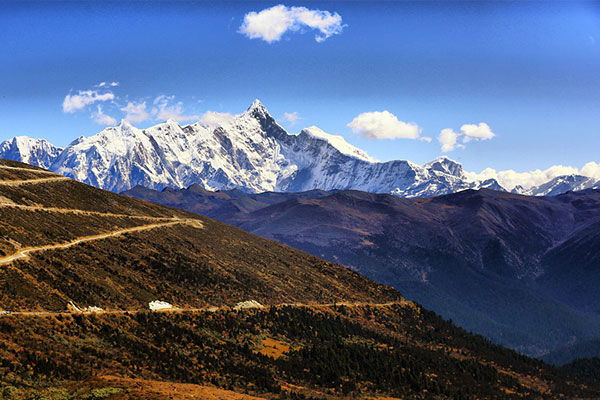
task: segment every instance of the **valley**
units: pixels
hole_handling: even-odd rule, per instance
[[[472,331],[485,335],[495,342],[541,358],[568,343],[583,343],[598,337],[600,328],[595,290],[599,282],[593,254],[596,227],[600,217],[600,195],[595,189],[546,197],[531,197],[489,190],[471,190],[435,198],[401,199],[395,196],[354,191],[321,191],[250,194],[235,190],[212,192],[195,185],[185,189],[156,191],[141,187],[123,193],[128,196],[195,212],[235,225],[255,234],[272,239],[346,266],[382,283],[392,285],[405,295]]]

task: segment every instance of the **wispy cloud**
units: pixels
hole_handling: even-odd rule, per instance
[[[92,112],[91,117],[94,122],[101,125],[111,126],[116,124],[116,119],[108,115],[104,114],[103,110],[101,105],[98,105],[96,111]]]
[[[207,111],[200,117],[199,121],[206,125],[215,126],[219,126],[229,122],[235,118],[234,114],[219,112],[211,111]]]
[[[183,102],[175,102],[175,96],[168,96],[162,95],[155,98],[153,103],[155,106],[153,109],[153,113],[157,120],[166,120],[171,119],[179,122],[183,122],[200,119],[200,115],[184,115]]]
[[[74,113],[80,110],[84,109],[89,105],[93,104],[97,102],[102,102],[112,100],[115,98],[115,95],[109,91],[101,93],[97,90],[87,90],[83,91],[79,90],[77,94],[69,94],[65,96],[62,106],[63,112],[68,113]]]
[[[385,110],[384,111],[368,112],[363,113],[354,118],[348,125],[351,130],[365,138],[370,139],[396,139],[400,138],[413,139],[420,139],[420,129],[418,125],[401,121],[393,114]],[[431,138],[423,138],[426,140]]]
[[[290,126],[295,126],[301,118],[298,112],[294,112],[290,113],[285,112],[283,116],[284,119],[288,122]]]
[[[316,42],[322,42],[333,35],[340,34],[345,26],[342,23],[342,17],[337,13],[332,13],[328,11],[312,10],[305,7],[287,7],[283,5],[278,5],[256,12],[250,12],[244,16],[243,22],[238,31],[251,39],[261,39],[269,43],[279,41],[286,32],[302,32],[307,28],[313,29],[319,32],[315,36]]]
[[[115,87],[119,86],[119,83],[117,82],[108,82],[102,81],[104,82],[101,82],[97,85],[95,86],[100,88],[107,87]]]
[[[126,113],[125,117],[128,121],[138,123],[146,120],[150,118],[150,114],[145,107],[147,107],[146,102],[138,102],[140,103],[132,102],[128,102],[125,107],[120,108],[120,110]]]

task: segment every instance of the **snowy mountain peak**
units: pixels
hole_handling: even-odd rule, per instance
[[[300,134],[305,134],[318,139],[324,140],[343,154],[370,162],[376,162],[376,160],[372,158],[365,152],[348,143],[342,136],[329,134],[315,126],[311,126],[302,130]]]
[[[27,163],[44,168],[49,168],[54,159],[58,156],[63,149],[53,145],[44,139],[38,139],[25,136],[18,136],[0,143],[0,158],[13,160]]]
[[[120,123],[119,123],[118,127],[125,128],[133,128],[132,124],[126,119],[121,119]]]
[[[441,156],[423,165],[426,169],[451,175],[462,178],[465,176],[461,164],[445,156]]]
[[[596,179],[584,176],[573,174],[569,175],[557,176],[548,182],[530,189],[528,194],[539,196],[551,196],[570,191],[575,191],[582,190],[594,187],[598,182]]]
[[[266,108],[263,104],[259,99],[255,99],[251,105],[247,110],[249,111],[257,109],[265,110],[266,112]]]
[[[251,105],[246,111],[244,114],[247,115],[251,116],[255,118],[263,119],[268,116],[270,116],[270,115],[267,109],[262,103],[259,99],[255,99]]]

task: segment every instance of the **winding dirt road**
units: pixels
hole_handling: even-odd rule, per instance
[[[102,234],[88,236],[82,237],[66,243],[55,244],[25,248],[14,254],[0,258],[0,264],[6,264],[18,259],[27,258],[30,253],[68,248],[78,244],[122,235],[128,233],[143,231],[162,227],[180,224],[189,224],[199,228],[202,227],[201,221],[194,219],[181,219],[173,218],[168,222],[164,222],[145,225],[122,229],[109,232]]]
[[[0,264],[6,264],[18,259],[23,259],[28,257],[30,253],[69,248],[78,244],[122,235],[128,233],[143,231],[168,226],[179,224],[188,224],[202,229],[202,222],[196,219],[183,219],[176,217],[171,218],[167,217],[153,217],[91,211],[53,207],[32,206],[22,205],[11,202],[7,199],[2,199],[5,201],[0,203],[0,207],[9,207],[29,210],[34,211],[42,211],[100,216],[119,217],[131,218],[155,221],[162,221],[155,223],[117,230],[100,234],[81,237],[69,242],[39,246],[22,248],[19,252],[0,258]],[[63,176],[54,176],[54,177],[23,180],[8,180],[0,181],[0,185],[11,186],[18,186],[28,184],[35,184],[59,181],[70,180],[71,179]],[[25,168],[12,167],[0,165],[0,168],[33,171],[38,171]]]
[[[116,217],[125,218],[130,218],[147,220],[158,221],[171,221],[175,219],[171,217],[155,217],[140,215],[123,214],[106,212],[92,211],[85,210],[54,207],[31,206],[5,202],[0,201],[0,207],[12,208],[16,208],[33,211],[42,211],[74,214],[96,216]]]
[[[29,184],[35,184],[51,182],[71,180],[70,178],[62,176],[54,176],[56,177],[43,178],[23,180],[0,180],[0,185],[7,186],[19,186]]]
[[[22,171],[33,172],[43,174],[49,174],[56,175],[55,173],[50,171],[39,169],[28,168],[18,167],[13,167],[4,165],[0,165],[0,169],[17,170]]]

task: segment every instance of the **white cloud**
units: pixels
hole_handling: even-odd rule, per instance
[[[581,175],[595,178],[600,179],[600,164],[595,162],[588,162],[581,168],[580,173]]]
[[[147,120],[150,116],[149,112],[146,109],[146,102],[134,103],[136,102],[128,102],[126,106],[121,108],[120,110],[126,113],[125,118],[126,119],[131,122],[138,123]]]
[[[472,140],[487,140],[493,138],[495,135],[491,130],[489,126],[485,123],[482,122],[478,124],[465,124],[461,126],[461,131],[464,135],[463,142],[466,143]]]
[[[239,33],[246,35],[249,39],[261,39],[269,43],[279,41],[284,34],[288,31],[294,32],[301,31],[306,27],[320,31],[315,36],[316,42],[322,42],[331,36],[336,34],[340,34],[345,26],[342,23],[342,17],[337,13],[332,13],[328,11],[315,10],[311,10],[305,7],[287,7],[281,4],[256,12],[249,12],[244,16],[244,20],[239,29]]]
[[[465,148],[464,144],[473,141],[488,140],[496,136],[491,130],[489,126],[486,123],[482,122],[478,124],[465,124],[461,126],[459,134],[450,128],[442,129],[438,138],[438,140],[442,146],[441,147],[441,152],[448,152],[453,150],[456,148]],[[463,144],[459,144],[461,140]]]
[[[299,120],[301,119],[298,112],[294,112],[290,113],[284,112],[283,118],[288,122],[290,126],[292,126],[296,125]]]
[[[199,120],[204,124],[212,126],[219,126],[224,124],[234,119],[236,117],[229,113],[224,113],[212,111],[207,111],[201,116]]]
[[[589,162],[580,169],[572,166],[555,165],[543,170],[538,169],[526,172],[519,172],[512,170],[497,171],[491,168],[487,168],[479,173],[471,172],[464,172],[470,180],[483,180],[493,178],[497,180],[504,188],[510,190],[519,185],[527,189],[533,187],[538,186],[549,181],[559,176],[575,174],[589,177],[600,180],[600,164],[595,162]]]
[[[441,152],[448,152],[454,150],[457,145],[457,141],[460,134],[455,133],[452,129],[448,128],[447,129],[443,129],[438,137],[438,140],[442,146],[441,147]]]
[[[359,134],[363,137],[369,139],[393,139],[402,138],[415,139],[419,138],[420,130],[417,124],[400,121],[394,114],[386,111],[380,112],[369,112],[363,113],[354,118],[348,125],[353,132]]]
[[[105,87],[115,87],[119,86],[119,83],[117,82],[106,82],[104,81],[95,86],[100,88]]]
[[[183,104],[182,102],[178,102],[174,104],[171,104],[175,98],[174,96],[169,96],[161,95],[156,98],[153,103],[156,107],[153,109],[153,113],[156,119],[162,121],[170,119],[174,120],[178,122],[183,122],[192,120],[196,120],[200,119],[200,115],[184,115]]]
[[[112,92],[100,93],[96,90],[88,90],[84,91],[80,91],[76,94],[68,94],[65,98],[62,105],[63,112],[68,113],[73,113],[83,109],[87,106],[92,104],[96,102],[102,102],[112,100],[115,98],[114,94]]]
[[[94,122],[101,125],[108,125],[106,126],[116,125],[117,122],[116,119],[110,116],[103,113],[102,106],[98,104],[96,112],[92,112],[91,117]]]

